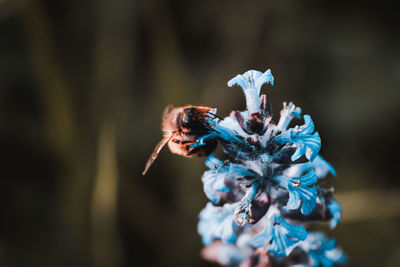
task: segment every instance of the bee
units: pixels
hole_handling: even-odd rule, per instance
[[[200,136],[205,135],[212,131],[212,127],[206,121],[207,118],[215,118],[216,116],[213,112],[213,108],[201,106],[194,106],[190,105],[182,107],[175,107],[172,105],[168,105],[163,112],[162,121],[162,129],[164,137],[155,148],[148,161],[142,174],[145,175],[148,170],[155,160],[163,147],[168,144],[169,149],[173,153],[187,157],[200,156],[205,156],[211,154],[216,148],[217,144],[217,140],[216,138],[205,141],[205,145],[192,147],[197,141],[195,140]]]

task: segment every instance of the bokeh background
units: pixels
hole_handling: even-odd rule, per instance
[[[277,84],[261,89],[269,94],[277,117],[283,100],[293,101],[312,116],[323,141],[321,154],[335,166],[339,176],[331,180],[344,211],[344,222],[329,235],[334,236],[356,266],[400,266],[400,178],[398,174],[400,75],[399,1],[238,1],[126,0],[100,1],[1,0],[0,7],[0,266],[214,266],[200,258],[201,240],[197,233],[197,215],[206,203],[200,178],[205,168],[202,159],[187,159],[170,154],[166,148],[145,177],[140,175],[147,159],[161,137],[160,125],[163,108],[168,104],[180,105],[191,104],[218,107],[220,116],[225,116],[233,109],[244,109],[245,103],[240,88],[228,88],[225,83],[232,77],[249,69],[264,70],[271,68]],[[313,227],[328,230],[326,223]]]

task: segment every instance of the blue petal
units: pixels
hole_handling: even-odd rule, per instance
[[[298,242],[307,238],[307,232],[303,226],[297,225],[293,225],[286,223],[280,216],[278,220],[280,224],[276,225],[274,228],[273,235],[276,237],[273,240],[272,244],[268,250],[270,252],[276,256],[279,257],[288,255],[290,253],[290,249]]]
[[[217,179],[215,176],[215,171],[209,171],[205,172],[202,178],[204,192],[209,200],[213,203],[217,203],[219,202],[221,197],[220,194],[217,193],[214,188],[214,185]]]
[[[220,239],[226,243],[234,243],[237,237],[233,230],[233,215],[234,205],[226,204],[222,207],[215,207],[209,202],[206,207],[200,212],[199,216],[200,220],[198,226],[198,233],[202,236],[202,240],[205,245],[211,244],[213,240]]]
[[[281,225],[288,230],[288,236],[289,236],[293,239],[301,240],[305,240],[308,234],[308,233],[303,226],[299,225],[293,225],[288,223],[281,217],[279,217],[280,226]]]
[[[228,161],[222,162],[212,155],[210,155],[207,159],[205,163],[211,170],[205,172],[202,178],[203,186],[205,194],[209,198],[211,202],[216,203],[220,202],[221,194],[218,193],[225,193],[230,192],[230,188],[226,186],[228,179],[233,185],[238,178],[245,177],[254,176],[255,174],[248,170],[248,168],[242,165],[238,164],[229,163]]]
[[[314,170],[312,169],[307,172],[307,173],[302,176],[297,178],[295,177],[291,179],[292,183],[296,180],[298,180],[301,182],[300,187],[301,185],[305,186],[309,186],[315,184],[318,180]]]
[[[272,223],[268,223],[264,230],[260,233],[254,236],[251,241],[251,245],[254,247],[258,248],[263,247],[269,243],[271,241],[272,237],[273,224]]]
[[[241,86],[246,97],[246,102],[247,108],[250,114],[255,112],[259,112],[260,107],[259,96],[261,86],[266,83],[273,85],[274,79],[271,73],[270,69],[263,73],[258,71],[252,70],[246,72],[242,75],[238,75],[234,78],[228,81],[228,86],[231,87],[235,85]]]
[[[218,263],[225,266],[232,266],[230,265],[238,266],[241,262],[245,261],[249,256],[250,258],[251,252],[248,250],[243,250],[243,248],[239,247],[229,244],[219,244],[217,250],[218,256]]]
[[[268,83],[270,83],[272,86],[274,82],[274,78],[272,74],[270,69],[267,70],[267,71],[263,73],[258,71],[252,70],[250,70],[241,75],[240,74],[228,81],[227,86],[231,87],[235,85],[239,85],[244,90],[255,88],[259,90],[263,84]]]
[[[272,217],[271,220],[269,220],[266,226],[263,231],[254,236],[251,241],[251,245],[254,247],[258,248],[266,246],[273,238],[273,229],[274,227]]]
[[[232,224],[234,223],[231,216],[227,216],[221,223],[217,229],[216,234],[224,243],[232,244],[235,243],[235,242],[237,238],[236,234],[234,233]]]
[[[240,139],[238,138],[238,134],[234,131],[228,128],[224,127],[219,124],[216,124],[213,129],[217,132],[216,133],[215,136],[228,142],[234,143],[238,143],[245,146],[249,146],[249,145]]]
[[[327,205],[329,210],[330,211],[332,215],[332,219],[330,221],[330,228],[333,229],[335,228],[340,221],[341,219],[341,208],[338,202],[334,199],[332,199],[330,204]]]
[[[205,164],[208,168],[213,169],[215,169],[217,165],[223,165],[223,162],[215,157],[215,156],[211,154],[211,155],[208,156],[205,162]]]
[[[280,118],[278,123],[275,128],[274,132],[286,131],[288,126],[293,118],[300,118],[301,116],[301,108],[294,105],[293,102],[288,102],[290,103],[283,102],[283,108],[280,113]]]
[[[242,140],[243,139],[238,138],[238,133],[228,128],[221,125],[215,120],[207,118],[206,120],[210,127],[210,133],[207,134],[202,136],[197,137],[195,143],[189,146],[191,148],[199,147],[205,145],[207,140],[218,138],[222,139],[230,143],[237,143],[246,148],[252,151],[252,147],[247,143]]]
[[[301,210],[302,214],[306,215],[312,212],[316,205],[317,195],[317,190],[315,186],[314,186],[318,179],[313,169],[310,169],[305,175],[298,177],[279,176],[274,178],[280,185],[288,190],[289,194],[289,199],[287,205],[283,208],[287,210],[293,209],[297,209],[301,206]]]
[[[308,237],[304,242],[309,244],[307,245],[308,255],[312,258],[314,267],[323,266],[327,266],[329,267],[334,266],[335,263],[340,263],[346,261],[346,256],[341,250],[336,247],[336,241],[333,239],[329,240],[321,233],[318,232],[314,233],[310,233]]]
[[[294,143],[297,148],[294,154],[292,155],[291,160],[295,161],[304,155],[311,161],[315,159],[318,154],[321,147],[321,140],[317,131],[313,134],[314,130],[314,125],[312,120],[309,115],[304,115],[305,124],[299,127],[291,128],[277,136],[276,140],[281,143]]]
[[[301,199],[298,191],[292,190],[290,191],[289,192],[289,199],[285,207],[284,208],[285,210],[289,210],[298,209],[301,204]]]
[[[332,165],[330,164],[320,156],[317,156],[314,161],[311,162],[312,167],[315,169],[316,174],[318,178],[322,178],[326,176],[329,172],[330,173],[334,176],[336,176],[336,172]]]
[[[307,236],[307,232],[303,226],[297,225],[288,224],[281,216],[277,215],[271,218],[266,227],[262,232],[253,237],[251,241],[251,245],[257,248],[265,246],[271,242],[270,246],[268,247],[268,251],[278,257],[288,255],[293,248],[295,244],[302,240],[305,240]]]
[[[304,135],[311,134],[314,132],[315,127],[313,122],[310,116],[311,115],[304,115],[303,119],[304,117],[305,124],[299,127],[300,133]]]
[[[236,177],[254,176],[254,173],[252,172],[246,167],[242,165],[238,164],[231,163],[230,165],[229,163],[229,172],[233,175],[238,176]]]
[[[303,198],[303,202],[301,208],[301,213],[305,215],[307,215],[311,213],[314,209],[316,205],[317,193],[317,191],[315,187],[311,187],[307,192],[307,194],[304,193],[304,190],[303,192],[305,197],[306,195],[307,197],[307,199]]]

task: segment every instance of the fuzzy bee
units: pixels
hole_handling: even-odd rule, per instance
[[[196,139],[200,136],[206,135],[212,131],[212,126],[207,123],[207,118],[215,118],[216,116],[213,111],[214,109],[209,107],[188,105],[183,107],[175,107],[172,105],[168,105],[165,109],[162,118],[162,129],[164,137],[155,148],[152,154],[147,162],[144,170],[142,174],[145,175],[148,170],[157,157],[162,148],[167,144],[171,152],[180,155],[187,157],[198,156],[205,156],[211,154],[216,148],[218,139],[214,138],[206,141],[204,145],[200,146],[192,146],[197,142]]]

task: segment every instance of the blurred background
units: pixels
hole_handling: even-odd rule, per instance
[[[217,107],[219,116],[227,116],[232,109],[244,109],[245,102],[240,88],[228,88],[225,83],[231,78],[250,69],[265,70],[271,67],[276,85],[262,88],[271,98],[275,116],[279,116],[282,100],[293,101],[312,116],[323,141],[321,154],[336,167],[338,177],[328,182],[334,185],[344,212],[343,222],[331,233],[325,224],[314,226],[334,236],[356,266],[400,266],[400,178],[398,174],[400,75],[399,1],[385,1],[235,1],[129,0],[99,1],[1,0],[0,5],[0,145],[1,149],[0,188],[0,266],[214,266],[200,258],[201,240],[197,233],[197,215],[207,202],[202,190],[201,175],[204,170],[203,159],[185,159],[163,150],[146,176],[140,175],[148,157],[161,138],[160,124],[162,111],[167,104],[181,105],[190,104]]]

